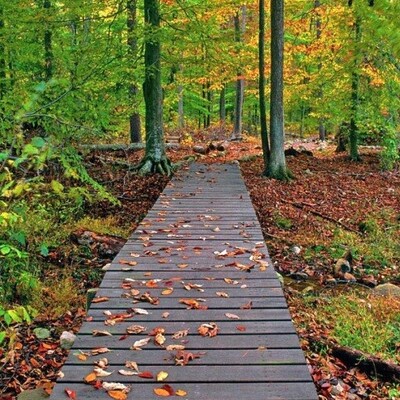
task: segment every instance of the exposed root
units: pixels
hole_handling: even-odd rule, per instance
[[[135,169],[137,170],[138,175],[144,176],[150,174],[158,173],[163,175],[170,176],[174,173],[174,168],[170,161],[167,157],[164,157],[159,160],[155,160],[149,156],[145,156]]]

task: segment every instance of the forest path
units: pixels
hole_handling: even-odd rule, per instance
[[[50,399],[65,399],[76,394],[76,399],[136,399],[147,400],[175,394],[191,400],[243,400],[267,400],[271,399],[316,400],[317,395],[294,329],[280,283],[272,265],[253,206],[237,164],[217,164],[209,165],[193,164],[188,168],[180,171],[168,185],[154,206],[113,261],[90,308],[87,321],[83,324]],[[121,383],[131,389],[127,395],[115,385],[116,390],[107,389],[107,382]],[[97,361],[107,357],[108,366],[93,372]],[[124,365],[133,360],[142,374],[132,375],[135,370]],[[168,373],[164,381],[155,381],[161,371]]]

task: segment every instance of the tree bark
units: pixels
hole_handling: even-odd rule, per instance
[[[284,125],[283,102],[283,57],[284,35],[284,0],[271,0],[271,85],[270,108],[270,156],[268,161],[267,176],[273,178],[281,180],[289,180],[291,176],[290,171],[287,169],[284,151]]]
[[[226,85],[224,84],[222,90],[221,88],[219,103],[219,110],[220,124],[224,126],[226,122]]]
[[[315,23],[316,31],[316,37],[317,41],[320,40],[322,33],[322,28],[321,19],[319,14],[318,9],[321,5],[321,4],[320,0],[315,0],[314,5],[314,9],[316,10],[316,14],[317,14]],[[318,129],[319,133],[319,137],[320,141],[325,141],[326,139],[326,130],[323,119],[321,118],[320,117]],[[319,85],[317,96],[318,97],[318,101],[322,102],[323,96],[323,90],[322,85]],[[318,67],[318,71],[320,72],[322,68],[322,64],[319,60]]]
[[[145,37],[145,80],[143,85],[146,113],[145,123],[146,135],[146,146],[145,155],[138,167],[139,174],[143,175],[151,173],[160,173],[166,175],[172,175],[171,163],[166,154],[164,141],[163,122],[163,98],[161,82],[161,46],[159,36],[160,19],[159,6],[159,0],[144,0],[144,13],[145,23],[147,31]]]
[[[128,53],[131,58],[136,56],[138,49],[136,33],[137,19],[137,0],[127,0],[127,35]],[[141,124],[140,115],[136,109],[131,114],[129,118],[130,124],[130,143],[141,143]],[[133,108],[138,108],[137,104],[138,88],[136,84],[131,84],[129,88],[129,95],[131,102]]]
[[[259,55],[259,99],[260,117],[261,137],[263,153],[264,165],[264,174],[267,174],[268,163],[270,152],[268,138],[268,133],[266,113],[265,90],[265,0],[259,0],[259,41],[258,45]]]
[[[48,23],[46,23],[46,28],[44,34],[44,71],[45,81],[49,81],[53,75],[53,61],[52,38],[52,33],[48,26]],[[45,10],[46,16],[47,17],[49,16],[51,7],[51,0],[44,0],[43,6]]]
[[[244,95],[245,80],[240,69],[238,72],[236,83],[235,108],[234,119],[234,128],[231,140],[242,140],[243,111]],[[242,5],[241,9],[242,19],[242,24],[240,20],[240,16],[239,12],[236,13],[234,18],[235,32],[235,42],[240,43],[243,41],[243,36],[245,31],[246,21],[246,7]]]
[[[354,62],[352,74],[351,87],[351,113],[349,133],[349,156],[352,161],[359,161],[360,157],[358,151],[358,141],[359,131],[357,119],[358,119],[359,107],[359,89],[360,85],[359,62],[359,44],[361,40],[361,20],[357,15],[354,26],[355,32],[355,40],[354,45],[355,49],[354,54]]]
[[[6,78],[6,69],[5,48],[5,42],[3,33],[4,31],[4,15],[3,8],[0,8],[0,102],[4,97],[7,89]],[[0,112],[3,108],[3,106],[1,103],[0,106]]]

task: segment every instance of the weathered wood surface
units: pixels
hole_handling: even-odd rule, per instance
[[[165,384],[188,392],[183,398],[194,400],[264,400],[275,399],[298,400],[316,400],[317,396],[288,311],[281,286],[272,266],[254,210],[237,165],[219,165],[207,166],[194,164],[174,177],[152,209],[111,264],[95,297],[102,301],[93,303],[63,369],[63,374],[55,387],[51,399],[67,399],[66,389],[75,391],[77,399],[109,399],[107,392],[84,383],[83,378],[92,372],[96,361],[104,357],[108,359],[110,376],[97,378],[105,382],[121,382],[131,387],[126,398],[146,400],[160,398],[153,391]],[[150,371],[155,378],[159,371],[168,372],[168,378],[163,382],[118,374],[127,361],[135,361],[141,371]],[[167,351],[167,345],[183,345],[186,351],[201,355],[184,366],[175,365],[176,350]],[[198,332],[199,325],[212,322],[217,324],[219,333],[214,337],[203,337]],[[157,328],[163,328],[166,342],[160,347],[149,334]],[[150,337],[150,342],[140,351],[131,349],[135,342]],[[128,334],[131,325],[142,325],[146,330],[138,334]],[[90,355],[93,348],[106,347],[111,351],[98,355]],[[188,330],[183,337],[173,338],[174,333]],[[99,331],[107,331],[110,336],[98,336]],[[147,314],[137,314],[137,308],[146,310]]]

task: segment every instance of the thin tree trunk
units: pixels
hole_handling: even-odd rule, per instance
[[[210,127],[211,125],[211,118],[213,110],[213,106],[212,101],[213,97],[211,89],[210,91],[211,84],[209,80],[207,83],[207,101],[208,103],[207,108],[208,112],[207,117],[207,127]]]
[[[285,180],[290,179],[290,173],[287,168],[284,151],[284,125],[283,102],[283,60],[284,38],[284,0],[271,0],[271,87],[270,110],[270,154],[267,171],[268,176],[276,179]]]
[[[48,22],[44,33],[44,54],[45,68],[44,66],[45,81],[49,81],[53,75],[53,61],[52,38],[52,33],[48,26]],[[51,5],[51,0],[44,0],[43,6],[46,13],[46,17],[48,17],[50,13]]]
[[[183,94],[184,92],[184,88],[182,84],[179,84],[178,87],[178,127],[182,130],[185,126],[184,103],[184,98]]]
[[[138,49],[136,34],[137,18],[137,0],[127,0],[127,35],[128,53],[130,58],[136,57]],[[131,105],[134,110],[131,114],[129,118],[130,124],[130,143],[141,143],[141,124],[140,115],[137,110],[138,106],[137,104],[138,88],[136,84],[131,84],[129,87],[129,96],[131,103]]]
[[[138,167],[139,174],[158,173],[169,175],[172,173],[171,164],[166,154],[165,150],[163,126],[163,115],[162,104],[163,96],[161,82],[161,46],[159,36],[160,19],[159,6],[159,0],[144,0],[144,15],[146,28],[145,43],[145,79],[143,87],[146,111],[145,125],[146,133],[146,144],[145,155]]]
[[[317,15],[315,24],[316,28],[316,36],[317,40],[320,40],[322,33],[322,27],[321,20],[320,16],[318,12],[318,8],[322,5],[321,4],[320,0],[315,0],[314,5],[315,10],[317,10]],[[322,142],[326,140],[326,130],[323,119],[321,118],[320,117],[318,129],[319,133],[319,138]],[[318,89],[318,94],[317,94],[319,101],[322,101],[323,97],[323,92],[322,85],[320,85]],[[322,65],[321,60],[318,64],[318,71],[320,72],[322,68]]]
[[[3,10],[4,9],[0,8],[0,102],[4,97],[7,89],[6,78],[6,67],[5,50],[4,29]],[[1,103],[0,108],[1,111],[3,107]]]
[[[352,74],[351,87],[351,113],[349,135],[349,153],[351,161],[359,161],[360,157],[358,151],[358,122],[357,122],[359,110],[359,94],[360,80],[359,67],[360,69],[359,60],[359,44],[361,40],[361,21],[360,17],[356,16],[354,27],[355,31],[355,49],[354,62]]]
[[[265,0],[259,0],[259,98],[260,118],[261,136],[263,153],[264,165],[264,174],[267,174],[268,163],[270,152],[268,140],[268,134],[266,113],[265,92]]]
[[[235,109],[234,118],[234,128],[231,140],[242,140],[243,111],[245,81],[241,69],[238,72],[236,83]],[[245,32],[246,22],[246,6],[241,6],[242,24],[240,20],[240,16],[239,12],[236,13],[234,18],[235,32],[235,42],[239,43],[243,41],[243,36]]]
[[[219,110],[220,124],[224,126],[226,122],[226,86],[224,83],[223,87],[220,92],[219,105]]]

